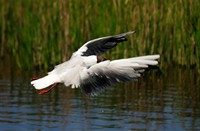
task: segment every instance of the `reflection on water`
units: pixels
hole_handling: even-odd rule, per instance
[[[0,130],[81,130],[109,129],[116,130],[184,130],[195,130],[200,129],[200,80],[193,70],[169,70],[161,74],[156,71],[150,72],[137,82],[113,86],[107,89],[97,97],[88,97],[82,94],[79,89],[74,89],[66,88],[62,85],[61,85],[48,94],[44,95],[38,95],[31,85],[29,83],[29,75],[24,75],[15,74],[6,78],[0,75],[0,97],[1,95],[0,104]]]

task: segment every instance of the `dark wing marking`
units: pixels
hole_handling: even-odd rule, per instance
[[[125,33],[112,36],[103,37],[99,38],[89,41],[82,46],[78,51],[78,52],[80,51],[82,56],[99,55],[103,54],[104,53],[108,50],[114,47],[120,42],[127,41],[127,38],[124,37],[129,34],[132,34],[136,31],[131,31],[133,32],[127,32]]]
[[[133,77],[126,75],[122,75],[121,73],[117,72],[109,71],[111,72],[106,72],[106,73],[102,71],[100,71],[95,74],[90,74],[88,78],[84,79],[80,84],[80,87],[82,91],[83,92],[88,95],[94,96],[101,92],[106,88],[114,84],[122,82],[127,82],[132,80],[133,78]]]

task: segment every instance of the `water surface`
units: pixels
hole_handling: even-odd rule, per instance
[[[106,89],[103,93],[95,97],[88,97],[81,93],[80,89],[73,89],[64,87],[64,85],[60,85],[48,94],[42,95],[38,95],[37,93],[30,84],[29,78],[33,75],[41,76],[46,73],[39,73],[25,72],[21,71],[17,74],[15,70],[4,71],[8,75],[1,74],[0,77],[0,130],[64,130],[112,130],[182,130],[200,130],[200,82],[199,77],[194,70],[174,69],[170,68],[162,72],[158,71],[152,71],[145,74],[142,79],[137,80],[139,81],[123,84],[119,84]]]

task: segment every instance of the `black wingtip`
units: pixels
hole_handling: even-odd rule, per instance
[[[113,42],[120,42],[127,41],[127,38],[123,37],[119,37],[121,38],[116,38],[118,39],[114,38]]]

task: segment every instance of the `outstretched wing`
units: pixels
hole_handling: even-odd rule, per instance
[[[95,95],[97,94],[107,87],[117,83],[130,81],[138,78],[144,70],[144,69],[148,68],[148,65],[152,65],[153,66],[158,64],[157,59],[161,56],[157,55],[149,55],[151,56],[134,57],[136,58],[123,59],[111,61],[107,60],[108,61],[101,62],[92,66],[88,69],[85,69],[80,75],[80,87],[83,92],[89,95]]]
[[[79,49],[76,53],[79,54],[81,54],[81,56],[99,55],[100,55],[104,53],[108,50],[116,46],[119,42],[125,41],[128,40],[124,37],[127,35],[132,34],[136,31],[130,31],[132,32],[127,32],[125,33],[112,36],[103,37],[99,38],[89,41],[86,43],[80,48]]]

